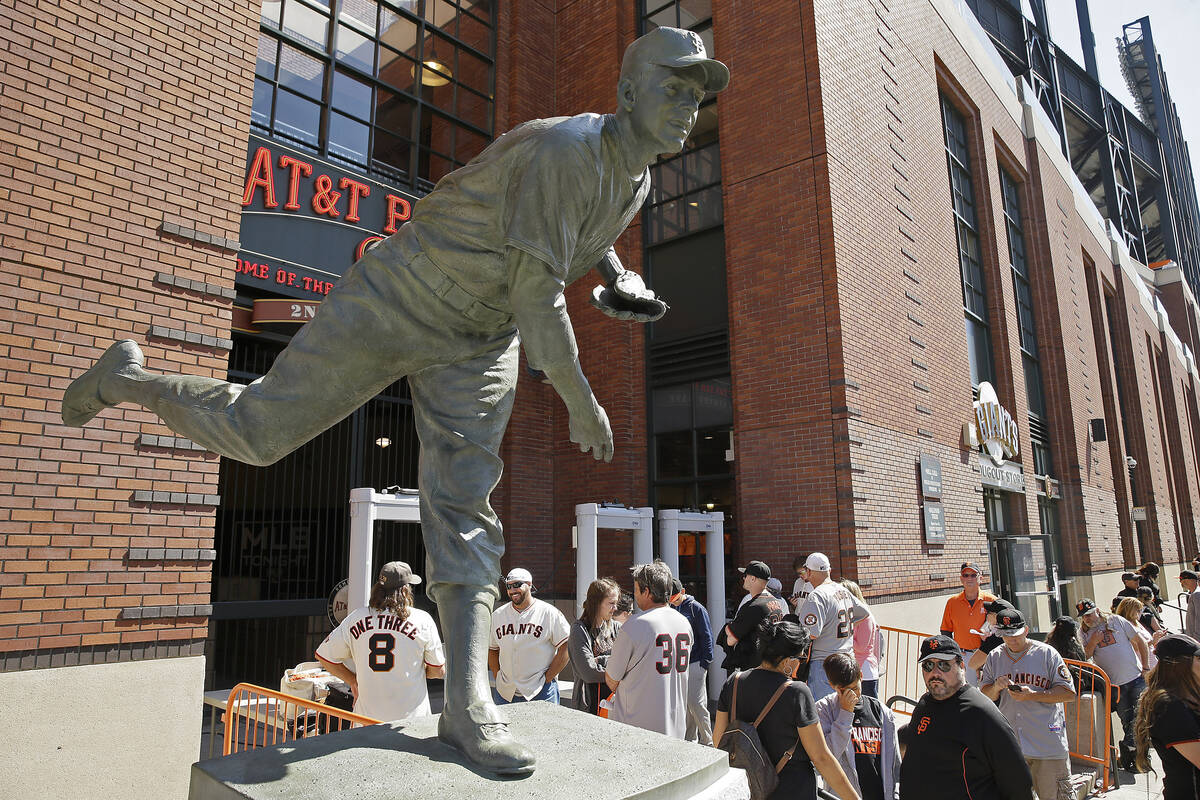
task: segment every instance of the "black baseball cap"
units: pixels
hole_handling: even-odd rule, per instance
[[[1196,580],[1200,578],[1197,573],[1191,570],[1182,570],[1180,573],[1180,579],[1189,579]]]
[[[1008,609],[1012,609],[1015,607],[1006,600],[1002,598],[997,598],[992,600],[984,602],[983,606],[986,612],[991,613],[996,613]]]
[[[1188,636],[1180,634],[1167,634],[1160,639],[1154,648],[1154,655],[1160,659],[1178,659],[1200,655],[1200,643]]]
[[[1081,617],[1097,609],[1096,604],[1091,599],[1085,598],[1076,603],[1077,616]]]
[[[770,568],[762,561],[755,560],[750,562],[747,566],[738,568],[739,572],[764,580],[769,580],[772,576]]]
[[[952,637],[941,635],[937,635],[926,638],[922,641],[919,653],[918,664],[930,659],[941,660],[952,660],[963,656],[962,650]]]
[[[1012,608],[1003,610],[997,613],[995,630],[1002,636],[1019,636],[1027,632],[1028,629],[1022,613],[1018,609]]]
[[[1140,575],[1136,572],[1131,571],[1127,571],[1122,573],[1121,578],[1122,581],[1136,581],[1140,580]]]

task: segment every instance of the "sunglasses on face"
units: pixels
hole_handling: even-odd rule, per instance
[[[964,579],[978,579],[979,575],[976,573],[970,572],[972,573],[962,573],[961,576]]]
[[[955,662],[950,660],[942,660],[932,659],[921,663],[923,673],[929,673],[933,672],[935,665],[942,673],[948,673],[954,668]]]
[[[514,582],[506,584],[506,589],[509,590],[520,589],[528,585],[524,582]]]

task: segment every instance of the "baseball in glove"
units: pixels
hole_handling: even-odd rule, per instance
[[[607,286],[598,286],[592,291],[591,304],[606,314],[617,319],[644,322],[651,322],[660,319],[670,307],[646,287],[640,275],[631,271],[625,271],[620,274]]]

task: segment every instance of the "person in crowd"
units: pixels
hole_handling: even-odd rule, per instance
[[[1136,765],[1142,772],[1149,769],[1148,748],[1153,745],[1163,765],[1163,800],[1194,800],[1200,796],[1200,642],[1185,635],[1167,634],[1157,642],[1155,648],[1158,665],[1151,674],[1138,707],[1135,725]]]
[[[671,605],[688,620],[692,631],[692,645],[689,658],[687,697],[687,718],[685,736],[686,741],[696,741],[704,745],[712,745],[711,721],[708,708],[707,669],[714,656],[713,639],[710,618],[706,608],[691,595],[686,593],[678,578],[673,578]]]
[[[722,630],[717,642],[727,651],[722,667],[730,672],[755,668],[760,662],[754,634],[765,619],[777,623],[787,611],[785,602],[776,598],[766,590],[767,581],[771,578],[771,570],[764,562],[755,560],[738,570],[743,574],[743,586],[749,599],[742,604],[731,621]]]
[[[806,563],[807,555],[799,555],[793,561],[793,571],[796,577],[792,589],[792,593],[788,598],[789,604],[794,612],[801,605],[813,588]]]
[[[941,635],[953,637],[964,654],[964,660],[968,661],[982,643],[982,637],[975,632],[982,629],[986,616],[986,611],[983,604],[996,599],[991,593],[980,591],[981,570],[974,562],[965,562],[960,567],[960,581],[963,587],[963,591],[947,599],[940,628]],[[967,670],[967,680],[970,685],[977,685],[978,676],[974,670]]]
[[[771,577],[767,582],[766,588],[768,592],[778,599],[784,600],[782,582],[776,577]]]
[[[423,581],[405,562],[395,561],[384,565],[370,591],[368,606],[350,612],[318,647],[315,654],[326,670],[349,685],[354,696],[353,712],[382,721],[393,721],[431,715],[426,678],[444,678],[445,654],[437,626],[429,613],[414,607],[412,586]],[[356,670],[351,672],[346,662],[352,662]]]
[[[1141,623],[1143,607],[1140,601],[1131,597],[1124,597],[1118,605],[1116,614],[1131,622],[1147,649],[1147,660],[1141,664],[1143,673],[1156,666],[1157,660],[1153,653],[1153,642],[1150,634]]]
[[[1191,565],[1192,571],[1200,572],[1200,554],[1191,560]]]
[[[1149,659],[1146,645],[1138,635],[1135,626],[1123,617],[1108,615],[1101,611],[1091,599],[1084,598],[1076,604],[1081,626],[1081,635],[1085,652],[1107,675],[1111,684],[1120,689],[1116,711],[1121,721],[1124,734],[1119,746],[1120,765],[1129,772],[1134,770],[1134,756],[1133,723],[1138,700],[1145,687],[1142,665]]]
[[[1031,639],[1023,614],[1015,608],[997,612],[995,630],[1003,639],[1004,645],[988,655],[980,679],[980,691],[991,700],[999,702],[999,708],[1016,733],[1039,800],[1070,800],[1073,796],[1070,777],[1069,751],[1065,725],[1066,717],[1063,704],[1077,699],[1073,679],[1061,655],[1051,646]]]
[[[901,744],[905,749],[900,774],[900,800],[1011,800],[1031,798],[1033,790],[1032,774],[1024,759],[1016,733],[994,703],[966,681],[963,651],[954,639],[944,634],[923,639],[918,656],[922,676],[928,691],[915,706]]]
[[[1183,633],[1200,642],[1200,593],[1198,589],[1200,585],[1200,573],[1189,570],[1183,570],[1180,574],[1180,580],[1181,586],[1186,594],[1186,609],[1183,622]]]
[[[532,576],[528,570],[517,568],[510,570],[505,580],[505,588],[510,601],[493,612],[487,665],[495,677],[494,701],[497,705],[518,702],[542,700],[557,704],[559,700],[557,677],[569,660],[568,646],[570,627],[564,615],[552,605],[533,597],[534,587]]]
[[[850,783],[864,800],[893,800],[897,797],[900,768],[900,756],[896,725],[892,712],[875,697],[866,693],[863,675],[855,658],[846,653],[836,653],[824,659],[823,668],[834,692],[816,702],[817,715],[828,747],[838,760]]]
[[[635,610],[635,602],[632,594],[622,591],[616,605],[613,617],[614,622],[619,625],[622,624],[632,616]]]
[[[1137,597],[1143,608],[1138,622],[1152,635],[1167,630],[1160,613],[1153,603],[1153,591],[1148,587],[1138,586]]]
[[[616,581],[606,577],[592,581],[587,590],[581,617],[571,625],[568,651],[575,678],[572,696],[574,707],[592,714],[599,714],[599,703],[609,695],[605,679],[605,672],[614,641],[620,625],[612,620],[621,591]]]
[[[683,740],[686,732],[688,672],[692,645],[692,631],[688,620],[668,604],[672,583],[671,570],[660,560],[652,563],[636,565],[631,571],[634,583],[634,597],[640,611],[621,626],[613,646],[606,671],[606,683],[615,696],[609,719]]]
[[[873,614],[868,610],[868,616],[854,626],[853,641],[854,656],[861,671],[862,693],[868,696],[877,698],[878,685],[880,673],[880,655],[881,634],[880,627]],[[867,605],[860,586],[855,582],[848,579],[843,579],[839,582],[865,606]]]
[[[1075,619],[1068,616],[1061,616],[1055,619],[1052,627],[1046,638],[1046,643],[1054,648],[1065,659],[1081,661],[1087,661],[1088,659],[1078,635],[1079,627]]]
[[[828,557],[821,553],[812,553],[806,561],[814,588],[797,612],[797,616],[812,638],[812,652],[807,681],[814,698],[819,699],[832,691],[821,665],[823,659],[836,652],[854,653],[853,628],[870,614],[865,603],[851,593],[843,586],[830,578],[831,567]]]
[[[1154,604],[1156,608],[1161,607],[1162,601],[1159,587],[1157,584],[1161,571],[1159,565],[1153,562],[1145,562],[1137,571],[1140,577],[1140,585],[1148,587],[1152,590],[1154,597]]]
[[[1136,599],[1138,588],[1142,586],[1142,576],[1135,570],[1127,570],[1120,575],[1124,587],[1116,594],[1117,602],[1122,598],[1131,597]],[[1149,589],[1149,586],[1144,587]]]
[[[826,744],[811,693],[803,682],[790,680],[800,663],[806,659],[810,645],[809,636],[803,627],[790,621],[776,621],[765,619],[756,633],[759,666],[751,670],[733,674],[726,681],[719,696],[713,734],[718,746],[731,725],[731,719],[752,723],[766,710],[757,731],[770,762],[782,766],[778,772],[779,784],[768,800],[817,800],[815,767],[830,788],[845,800],[859,800],[859,796]]]
[[[997,613],[1004,610],[1014,610],[1014,606],[1002,598],[997,598],[983,603],[986,614],[984,626],[978,630],[981,636],[981,643],[978,649],[967,658],[967,670],[969,676],[973,672],[977,681],[989,654],[1003,645],[1003,638],[995,632],[996,618]]]

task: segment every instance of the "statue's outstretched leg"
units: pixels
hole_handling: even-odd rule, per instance
[[[420,482],[422,531],[426,545],[430,595],[438,604],[447,655],[445,704],[438,726],[439,738],[459,750],[478,766],[502,774],[524,774],[534,771],[534,754],[512,738],[489,690],[487,660],[492,607],[498,595],[500,560],[504,547],[501,524],[490,504],[490,495],[500,479],[503,467],[499,452],[515,395],[519,345],[514,330],[489,340],[477,339],[477,354],[453,365],[432,367],[410,376],[417,427],[421,442]]]

